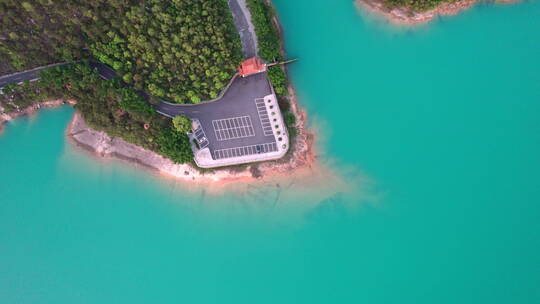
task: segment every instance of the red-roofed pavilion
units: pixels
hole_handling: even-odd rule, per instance
[[[266,64],[263,63],[262,60],[257,57],[252,57],[242,62],[239,68],[238,69],[240,76],[244,77],[266,71]]]

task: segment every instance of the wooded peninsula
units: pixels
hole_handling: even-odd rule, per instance
[[[241,41],[226,0],[159,0],[29,1],[6,0],[0,3],[0,76],[64,61],[68,64],[51,67],[40,72],[40,80],[8,84],[0,95],[0,107],[6,113],[15,112],[45,101],[59,99],[77,101],[75,107],[90,127],[162,155],[177,163],[189,163],[193,161],[193,154],[188,136],[176,127],[171,118],[158,114],[152,105],[162,100],[182,104],[193,104],[216,98],[230,81],[243,58]],[[258,40],[259,56],[268,62],[283,60],[279,31],[273,21],[274,10],[265,0],[246,0]],[[284,101],[288,91],[288,80],[282,68],[275,66],[268,69],[267,73],[278,97]],[[111,80],[102,79],[90,62],[100,62],[112,67],[118,76]],[[290,134],[294,137],[295,116],[290,112],[287,102],[280,102]]]

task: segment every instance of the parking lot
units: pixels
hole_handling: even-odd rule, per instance
[[[255,101],[258,113],[262,128],[265,136],[269,136],[273,134],[270,118],[267,111],[265,104],[265,100],[262,98],[255,99]]]
[[[218,141],[255,136],[255,132],[252,124],[250,116],[243,116],[241,117],[229,118],[227,119],[213,120],[212,123],[216,137]]]
[[[204,131],[200,125],[200,123],[198,127],[195,131],[194,129],[194,136],[197,140],[200,149],[206,148],[209,144],[208,140]]]
[[[214,153],[214,159],[218,160],[220,159],[236,157],[251,155],[256,154],[262,154],[270,152],[274,152],[277,151],[277,145],[274,141],[273,143],[268,143],[259,145],[255,145],[239,147],[227,149],[215,150]]]
[[[209,154],[214,160],[232,158],[253,155],[257,155],[276,151],[277,140],[272,128],[271,115],[265,106],[265,97],[274,95],[265,72],[247,77],[236,77],[221,98],[215,101],[191,105],[180,105],[161,103],[157,106],[157,111],[170,117],[178,115],[185,115],[200,122],[201,130],[194,134],[198,140],[207,139],[198,145],[209,149]],[[279,108],[274,111],[280,115]]]

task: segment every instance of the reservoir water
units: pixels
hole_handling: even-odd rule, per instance
[[[291,67],[291,77],[318,136],[319,160],[335,172],[309,185],[296,181],[258,183],[216,193],[170,180],[119,161],[98,159],[74,147],[66,140],[65,129],[73,113],[72,108],[49,109],[8,124],[0,138],[0,303],[457,303],[540,303],[540,24],[540,1],[531,1],[510,5],[480,4],[456,16],[441,18],[425,26],[397,27],[356,7],[351,1],[274,0],[285,30],[288,55],[302,59]]]

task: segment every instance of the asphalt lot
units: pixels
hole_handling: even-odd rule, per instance
[[[169,117],[183,115],[199,120],[201,126],[195,133],[195,137],[199,139],[201,148],[208,147],[214,159],[221,158],[235,157],[241,155],[266,153],[275,150],[276,142],[269,121],[268,114],[261,103],[262,98],[273,93],[266,73],[262,73],[243,78],[238,76],[233,81],[221,98],[215,101],[191,105],[181,105],[162,102],[154,107],[158,112]],[[229,0],[229,6],[232,12],[235,25],[240,35],[244,56],[248,58],[255,56],[257,52],[255,39],[250,31],[248,22],[240,5],[237,0]],[[50,66],[46,66],[14,74],[0,77],[0,88],[11,83],[17,83],[27,80],[34,80],[39,78],[38,72]],[[109,80],[116,76],[116,72],[103,63],[91,62],[91,66],[96,69],[102,78]],[[143,96],[148,97],[146,93],[142,91],[137,92]],[[62,65],[67,63],[54,64]]]
[[[161,103],[156,106],[156,110],[162,114],[172,117],[179,115],[183,115],[199,120],[209,142],[208,147],[214,156],[216,150],[224,150],[234,148],[275,143],[275,136],[264,131],[259,111],[257,107],[256,100],[272,94],[272,91],[266,73],[261,73],[244,78],[240,77],[236,77],[224,95],[218,100],[211,102],[192,105],[179,105],[175,104]],[[240,121],[236,118],[242,118],[249,117],[249,125],[243,120],[243,125],[239,125]],[[224,121],[229,123],[229,125],[222,125]]]
[[[162,102],[154,107],[160,113],[171,117],[182,115],[198,119],[201,124],[202,131],[207,140],[203,145],[209,148],[215,158],[215,150],[223,150],[275,143],[275,138],[272,133],[268,131],[267,115],[266,111],[261,111],[260,98],[273,94],[266,73],[262,73],[243,78],[238,76],[232,82],[228,89],[219,100],[192,105],[186,105],[170,104]],[[6,76],[0,78],[0,86],[11,83],[16,83],[21,81],[37,79],[39,71],[44,68],[40,68]],[[112,79],[116,74],[112,69],[103,64],[94,62],[90,65],[97,69],[100,76],[106,79]],[[241,122],[238,118],[243,118]]]

